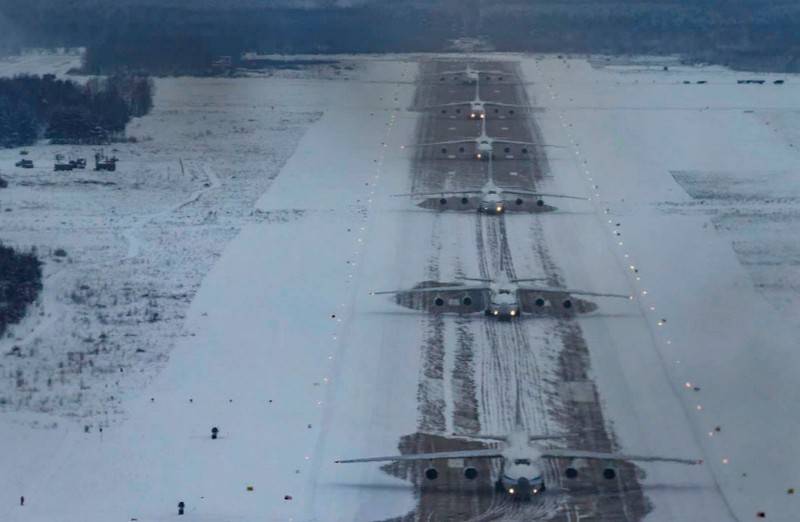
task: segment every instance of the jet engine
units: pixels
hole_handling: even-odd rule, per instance
[[[477,478],[478,474],[478,472],[476,468],[472,467],[466,467],[463,471],[464,477],[468,480],[473,480]]]
[[[473,302],[472,298],[468,295],[464,295],[461,300],[461,304],[464,306],[471,306]]]
[[[603,470],[603,478],[607,479],[608,480],[612,480],[616,478],[617,474],[617,472],[615,468],[611,467],[608,467]]]
[[[438,471],[434,468],[430,467],[432,468],[427,468],[424,472],[424,474],[425,478],[432,481],[437,479],[439,475]]]
[[[571,479],[575,479],[577,478],[579,473],[577,468],[570,466],[565,469],[565,474],[566,478]]]

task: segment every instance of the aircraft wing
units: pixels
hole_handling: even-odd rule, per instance
[[[669,457],[633,455],[625,454],[596,452],[579,450],[557,449],[547,449],[542,451],[542,458],[578,458],[596,460],[636,461],[649,462],[668,462],[692,465],[702,464],[702,459],[689,459]]]
[[[540,144],[532,142],[513,140],[501,138],[494,138],[493,136],[492,140],[493,142],[510,144],[517,145],[537,145],[545,147],[560,148],[566,148],[565,146],[557,145],[544,144]]]
[[[477,194],[481,194],[482,192],[479,188],[474,190],[470,190],[456,191],[445,190],[437,192],[420,192],[416,193],[394,194],[393,197],[423,197],[438,196],[448,194],[454,195]]]
[[[521,141],[513,140],[501,138],[492,138],[492,141],[499,143],[513,144],[518,145],[535,145],[537,144],[533,142]]]
[[[483,100],[484,105],[489,105],[503,107],[516,108],[536,110],[545,110],[541,107],[533,106],[517,104],[512,104],[500,102],[489,101]]]
[[[411,461],[434,460],[473,458],[498,458],[502,457],[501,451],[495,448],[490,449],[468,450],[444,452],[438,452],[387,456],[336,460],[335,463],[352,463],[373,462],[396,461]]]
[[[571,199],[586,200],[589,198],[574,196],[564,195],[548,193],[544,193],[524,190],[525,189],[507,189],[503,188],[505,189],[501,189],[503,193],[507,193],[521,195],[525,195],[545,197],[562,198]]]
[[[423,147],[428,146],[451,145],[467,143],[475,143],[477,139],[473,138],[464,138],[462,139],[437,142],[420,143],[416,144],[406,145],[406,147]]]
[[[462,106],[468,105],[471,103],[468,101],[464,101],[460,102],[456,102],[437,104],[432,105],[423,107],[423,109],[431,109],[443,107]]]
[[[607,297],[631,299],[631,295],[611,293],[604,293],[583,291],[579,290],[556,288],[529,286],[517,286],[519,291],[539,292],[546,293],[566,293],[574,295],[578,295],[598,297]]]
[[[387,291],[380,291],[372,292],[372,295],[379,295],[405,293],[429,293],[434,292],[457,291],[466,291],[475,290],[479,291],[484,290],[488,290],[491,288],[487,285],[483,286],[477,285],[459,285],[455,286],[429,287]]]

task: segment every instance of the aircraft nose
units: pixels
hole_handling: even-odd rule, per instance
[[[530,488],[530,483],[528,479],[523,477],[522,477],[518,479],[517,484],[519,491],[526,491]]]

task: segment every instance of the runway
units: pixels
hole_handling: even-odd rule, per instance
[[[599,451],[613,451],[613,434],[606,431],[601,405],[590,375],[588,348],[573,314],[528,315],[509,323],[500,323],[471,312],[463,315],[435,314],[424,317],[426,335],[420,349],[422,371],[418,391],[419,432],[402,437],[399,446],[404,453],[480,448],[480,443],[448,438],[448,434],[504,433],[520,427],[531,433],[575,433],[566,443],[571,447]],[[496,493],[493,484],[499,468],[476,460],[479,478],[470,482],[462,474],[465,463],[449,461],[435,482],[425,479],[423,473],[428,464],[387,466],[385,471],[412,481],[420,487],[417,510],[400,520],[579,520],[641,520],[649,509],[637,479],[636,468],[628,463],[619,467],[616,480],[602,479],[602,463],[588,464],[577,479],[564,479],[565,462],[553,462],[546,472],[547,492],[528,503],[512,502],[505,493]],[[448,245],[458,241],[459,248],[434,248],[428,262],[428,280],[446,282],[450,274],[487,278],[499,276],[541,278],[554,287],[562,282],[557,260],[552,257],[540,225],[549,213],[517,212],[496,216],[467,212],[431,212],[431,243]],[[481,123],[451,108],[444,114],[436,105],[474,99],[476,87],[448,77],[444,82],[437,73],[465,68],[468,63],[453,61],[431,61],[421,66],[414,108],[425,111],[416,131],[420,143],[444,141],[479,135]],[[537,143],[522,154],[518,147],[510,153],[495,143],[494,177],[498,186],[537,190],[537,184],[548,177],[549,167],[534,111],[521,109],[501,118],[487,114],[486,129],[489,136]],[[488,177],[488,162],[474,159],[474,147],[470,143],[461,150],[450,149],[445,155],[439,147],[417,147],[411,187],[416,191],[461,190],[483,186]],[[485,100],[532,106],[536,101],[527,99],[514,63],[481,62],[480,68],[507,70],[501,79],[480,80],[480,97]],[[509,233],[511,220],[515,231],[524,230],[525,234]],[[586,310],[597,307],[587,301]],[[525,253],[521,259],[511,253]]]

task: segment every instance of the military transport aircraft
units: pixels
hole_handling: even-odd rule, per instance
[[[556,210],[553,206],[546,205],[544,198],[557,198],[583,200],[588,200],[582,197],[539,192],[515,188],[500,188],[495,184],[493,172],[493,159],[489,158],[487,182],[480,188],[464,190],[447,190],[436,192],[418,192],[394,195],[400,197],[438,197],[438,210],[467,210],[492,215],[498,215],[510,210],[517,210],[530,212]]]
[[[463,474],[467,480],[474,480],[478,475],[477,469],[467,464],[470,460],[483,459],[502,459],[500,474],[495,483],[496,489],[520,500],[527,500],[546,489],[543,473],[546,459],[561,459],[570,462],[564,469],[565,476],[569,479],[576,479],[579,473],[579,467],[575,461],[586,460],[599,460],[607,463],[603,473],[603,478],[610,480],[617,478],[614,463],[627,461],[664,462],[693,465],[701,464],[703,460],[682,458],[612,453],[544,447],[540,441],[568,438],[568,435],[532,435],[520,431],[504,436],[481,436],[456,438],[478,439],[493,441],[497,447],[482,449],[437,452],[337,460],[336,463],[350,463],[400,461],[440,461],[452,459],[462,459],[466,461]],[[439,473],[432,465],[423,472],[427,480],[437,480]]]
[[[470,64],[464,70],[452,71],[446,71],[438,73],[433,73],[437,76],[440,76],[440,81],[445,81],[447,76],[461,76],[463,84],[474,84],[479,82],[481,75],[489,76],[489,80],[493,74],[497,79],[502,81],[505,76],[511,76],[511,74],[500,70],[482,70],[473,68]]]
[[[538,144],[527,141],[514,140],[503,138],[495,138],[488,136],[486,129],[486,120],[481,118],[481,131],[479,136],[471,138],[467,137],[454,140],[449,140],[409,145],[409,147],[441,147],[441,154],[449,155],[450,151],[449,146],[461,146],[455,150],[462,153],[466,151],[463,145],[474,144],[474,157],[479,160],[487,160],[494,155],[494,144],[505,144],[504,152],[507,156],[512,153],[511,145],[521,146],[520,152],[523,156],[527,156],[532,148]],[[554,145],[540,145],[551,147],[561,147]]]
[[[473,307],[475,293],[489,295],[482,310],[484,314],[501,321],[510,321],[519,317],[523,311],[522,301],[524,299],[538,309],[573,310],[574,303],[571,295],[633,299],[632,295],[590,292],[570,289],[552,288],[523,284],[539,280],[537,279],[511,279],[503,276],[494,280],[479,278],[460,278],[461,281],[474,282],[479,284],[457,284],[414,288],[402,290],[382,291],[372,292],[372,295],[409,294],[432,295],[431,308],[435,311],[447,312],[448,308],[452,311],[464,313],[463,309]]]
[[[487,107],[491,108],[491,114],[501,118],[512,116],[520,109],[527,110],[537,110],[537,107],[527,105],[513,104],[483,100],[480,96],[480,85],[476,83],[476,91],[474,100],[437,104],[425,107],[425,109],[440,109],[442,114],[447,114],[448,108],[455,108],[454,111],[457,115],[462,113],[459,107],[469,107],[468,111],[463,112],[466,118],[474,120],[487,118]]]

